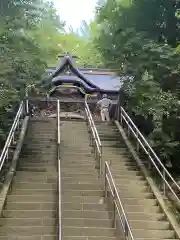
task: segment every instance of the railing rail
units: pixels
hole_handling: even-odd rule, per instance
[[[118,192],[109,166],[107,162],[105,162],[105,199],[108,199],[109,195],[108,193],[110,193],[113,200],[113,226],[115,229],[120,231],[120,235],[123,230],[124,233],[124,239],[127,240],[134,240],[134,239],[131,228],[126,215],[120,196]],[[121,229],[118,229],[118,227],[117,223],[120,223],[121,227]]]
[[[16,131],[17,130],[19,129],[21,122],[21,117],[23,113],[23,102],[21,102],[19,108],[15,117],[11,128],[8,136],[3,149],[0,156],[0,171],[1,171],[3,166],[6,159],[8,159],[8,155],[10,146],[14,143]]]
[[[97,162],[97,163],[99,170],[100,174],[104,173],[103,172],[103,168],[102,155],[102,145],[96,128],[92,115],[86,100],[85,101],[85,112],[87,120],[87,123],[89,127],[90,135],[90,143],[93,147],[94,151],[95,159]]]
[[[164,196],[168,197],[167,196],[167,189],[171,192],[175,199],[176,200],[180,203],[180,199],[173,189],[170,184],[172,184],[176,187],[179,192],[180,192],[180,187],[178,184],[168,171],[164,165],[158,157],[145,138],[136,126],[132,120],[121,106],[120,116],[120,120],[123,127],[123,123],[125,123],[127,128],[128,136],[129,138],[132,133],[137,143],[136,148],[137,146],[137,152],[139,152],[140,147],[148,157],[152,166],[153,166],[156,171],[160,177],[162,182],[163,192]],[[171,183],[169,184],[168,180]]]
[[[62,238],[62,219],[61,202],[61,171],[60,154],[60,144],[61,140],[60,131],[60,103],[58,99],[57,102],[57,146],[58,150],[57,148],[58,154],[57,153],[58,157],[58,239],[61,240]]]

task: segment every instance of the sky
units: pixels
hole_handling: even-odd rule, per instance
[[[97,0],[53,0],[56,8],[57,8],[59,14],[61,19],[65,21],[67,21],[66,22],[68,26],[72,26],[75,30],[80,27],[81,22],[82,20],[86,20],[88,22],[92,19],[93,19],[94,14],[94,10],[96,5]]]

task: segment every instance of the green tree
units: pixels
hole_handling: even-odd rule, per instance
[[[151,143],[163,161],[170,160],[174,166],[178,165],[178,160],[180,141],[178,129],[180,108],[179,105],[180,92],[179,79],[180,75],[179,66],[180,58],[178,52],[173,47],[177,45],[179,37],[176,30],[179,25],[177,14],[178,3],[171,5],[174,1],[149,1],[135,0],[131,3],[128,1],[112,1],[108,0],[98,5],[96,15],[98,30],[94,43],[101,54],[105,65],[110,68],[117,69],[117,74],[125,76],[121,91],[123,90],[126,96],[126,109],[136,122],[140,118],[144,120],[140,123],[137,123],[141,130],[148,136]],[[169,28],[170,16],[173,23],[171,32]],[[145,122],[152,126],[147,132],[147,125],[143,128]]]

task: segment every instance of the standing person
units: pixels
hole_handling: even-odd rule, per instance
[[[101,117],[102,121],[108,121],[109,123],[110,119],[109,114],[109,110],[112,105],[112,102],[109,98],[108,100],[107,94],[103,94],[103,96],[101,100],[97,102],[97,104],[100,108]]]

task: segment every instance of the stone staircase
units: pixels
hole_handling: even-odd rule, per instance
[[[89,145],[89,140],[86,123],[84,122],[63,121],[61,124],[61,167],[62,189],[62,212],[63,240],[116,240],[115,231],[112,227],[112,221],[110,221],[107,207],[103,200],[103,187],[102,183],[98,178],[98,172],[95,168],[95,161]]]
[[[42,120],[31,120],[28,127],[28,131],[18,163],[17,170],[13,180],[12,187],[7,197],[7,201],[0,220],[0,240],[53,240],[57,239],[57,225],[56,221],[57,209],[57,162],[56,125],[56,119]]]
[[[176,239],[180,239],[175,236],[175,232],[171,229],[170,224],[163,213],[160,208],[157,204],[157,200],[155,199],[153,194],[149,188],[145,180],[141,174],[135,162],[130,155],[124,143],[116,126],[100,122],[96,122],[96,126],[100,137],[103,148],[102,147],[103,155],[103,160],[110,162],[111,171],[117,187],[120,196],[124,204],[125,211],[127,215],[129,221],[132,228],[132,232],[135,240],[145,240]]]

